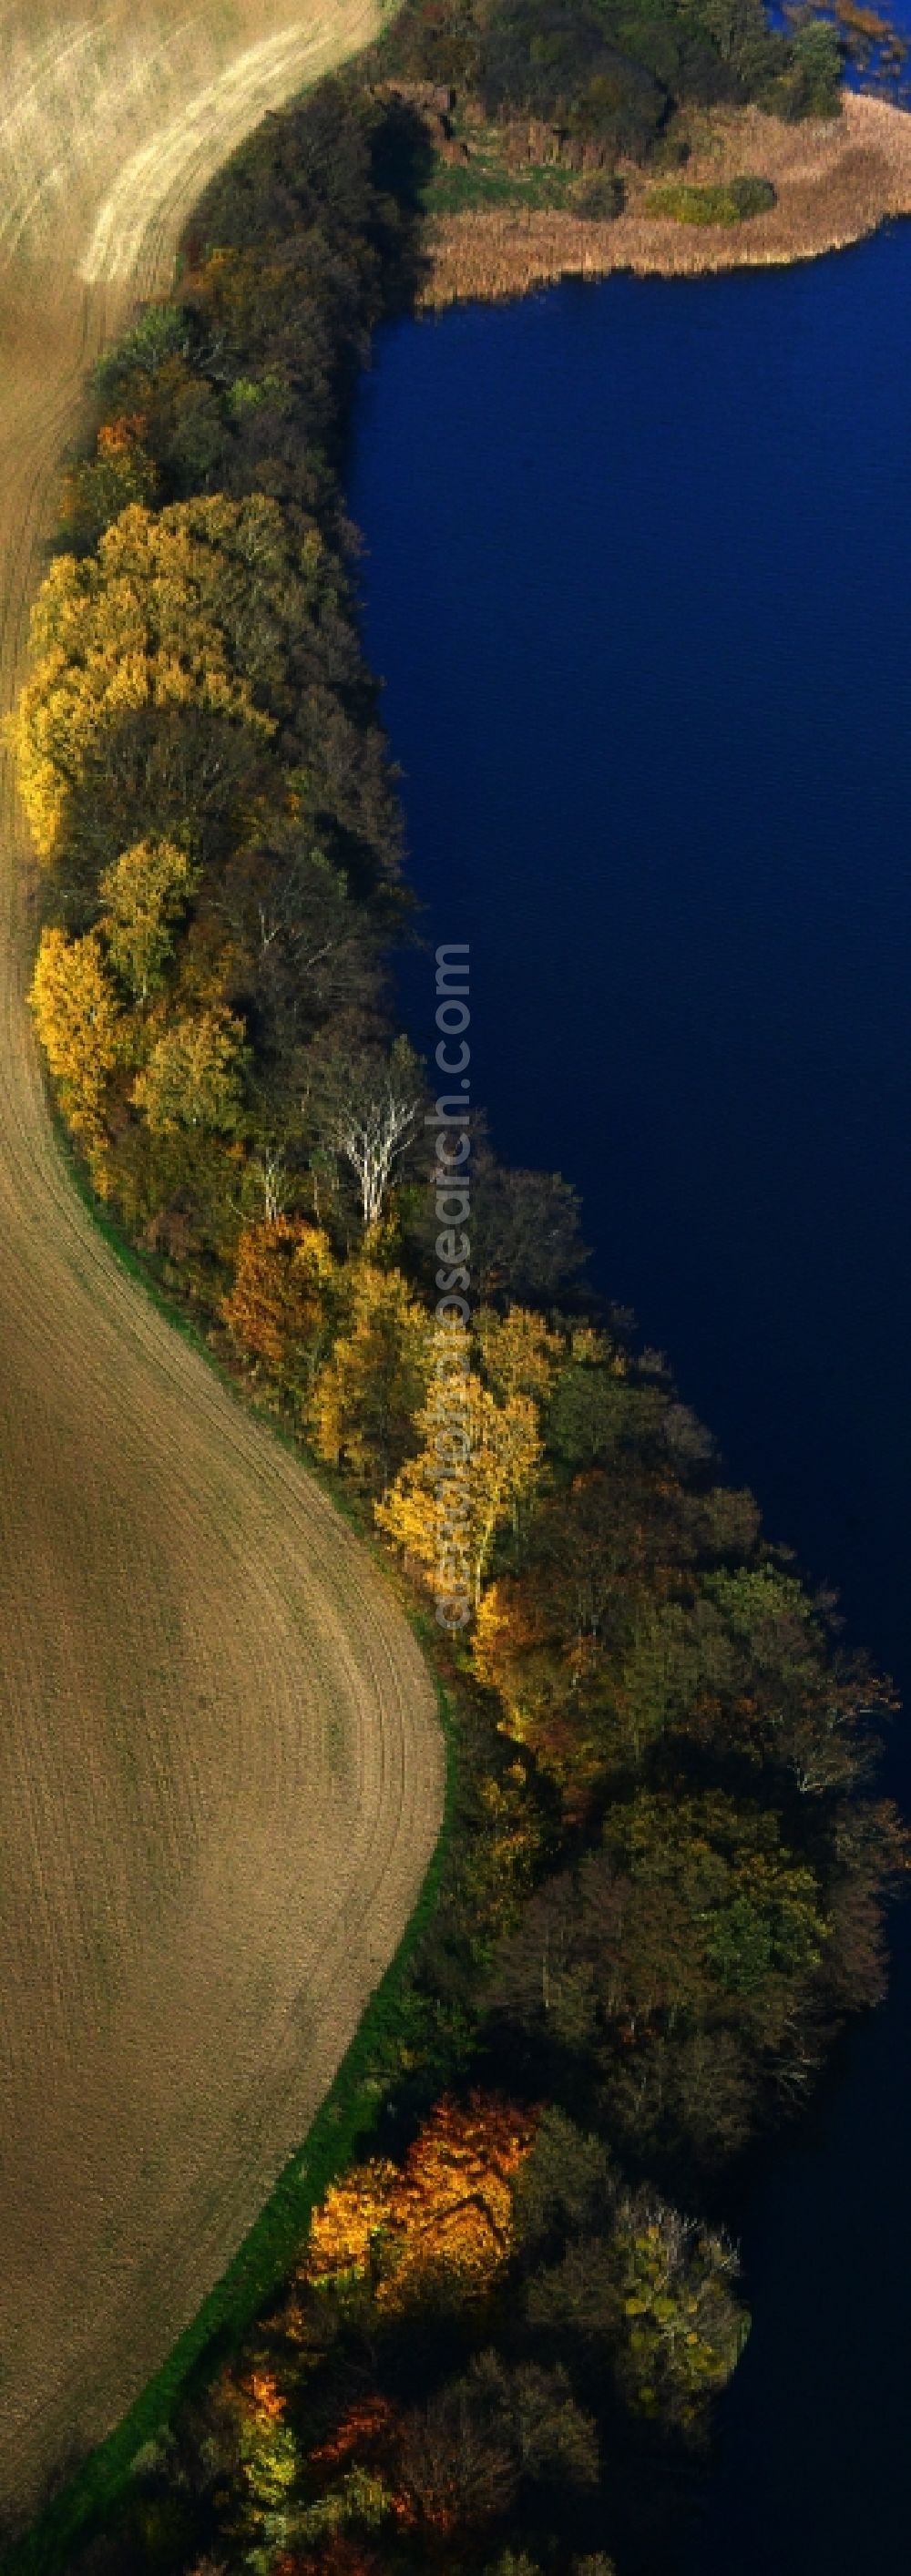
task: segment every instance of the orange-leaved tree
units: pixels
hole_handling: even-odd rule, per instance
[[[379,2158],[351,2171],[340,2184],[331,2188],[314,2218],[301,2278],[312,2283],[372,2276],[379,2305],[396,2310],[432,2288],[459,2299],[485,2293],[509,2258],[512,2242],[512,2182],[533,2142],[535,2118],[510,2104],[476,2093],[467,2106],[444,2098],[427,2119],[401,2167]]]
[[[274,1383],[296,1399],[303,1399],[309,1391],[315,1369],[324,1355],[339,1294],[337,1269],[325,1231],[304,1219],[280,1216],[244,1227],[236,1247],[234,1285],[221,1304],[221,1313],[238,1348],[263,1364]]]
[[[451,2295],[475,2296],[487,2290],[510,2257],[513,2230],[512,2183],[532,2145],[536,2119],[514,2105],[475,2093],[467,2106],[445,2098],[436,2105],[408,2154],[395,2197],[396,2236],[389,2274],[380,2291],[388,2304],[401,2307],[432,2278]]]

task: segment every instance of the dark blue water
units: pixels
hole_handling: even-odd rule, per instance
[[[681,282],[615,279],[391,330],[363,396],[350,504],[367,537],[367,649],[388,683],[384,713],[404,774],[411,875],[426,903],[430,938],[471,941],[475,1082],[506,1158],[562,1169],[581,1188],[598,1279],[672,1356],[683,1391],[719,1435],[727,1473],[758,1491],[769,1528],[840,1589],[851,1635],[911,1685],[909,1405],[911,1281],[911,225],[833,259],[787,272]],[[815,2122],[755,2190],[744,2237],[755,2331],[725,2409],[719,2469],[679,2565],[699,2576],[847,2576],[907,2564],[905,2320],[910,2312],[911,1945],[900,1923],[892,2002],[857,2035]],[[415,1040],[431,1045],[431,973],[411,967],[405,997]],[[892,1778],[911,1800],[911,1759],[899,1733]]]

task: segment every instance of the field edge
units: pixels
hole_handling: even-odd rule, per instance
[[[435,1909],[457,1793],[457,1737],[450,1699],[428,1651],[430,1620],[395,1587],[398,1600],[428,1664],[434,1684],[444,1755],[443,1813],[436,1844],[421,1890],[398,1947],[374,1991],[306,2137],[286,2163],[246,2237],[157,2372],[103,2442],[94,2448],[27,2530],[0,2554],[0,2576],[66,2576],[64,2555],[123,2497],[141,2451],[163,2432],[192,2379],[211,2376],[228,2347],[240,2340],[288,2271],[313,2211],[331,2182],[370,2137],[380,2104],[371,2062],[417,1944]],[[69,1183],[114,1258],[169,1325],[187,1341],[237,1403],[298,1460],[356,1532],[378,1570],[391,1582],[389,1559],[359,1517],[338,1479],[314,1462],[290,1432],[222,1364],[195,1323],[170,1300],[91,1187],[75,1155],[45,1079],[47,1110],[55,1147]]]
[[[436,1907],[455,1806],[458,1776],[456,1728],[451,1704],[442,1680],[430,1662],[444,1753],[443,1813],[436,1844],[421,1890],[397,1949],[374,1990],[307,2135],[285,2165],[246,2237],[155,2375],[104,2440],[96,2446],[20,2537],[0,2552],[0,2576],[65,2576],[65,2552],[84,2539],[125,2493],[141,2451],[166,2429],[175,2407],[195,2376],[202,2385],[252,2324],[264,2301],[278,2289],[303,2241],[310,2216],[333,2180],[370,2139],[381,2103],[381,2089],[372,2071],[373,2053],[386,2032],[406,1969]],[[241,1403],[246,1400],[197,1335],[146,1280],[142,1282],[176,1330],[188,1332],[203,1356]],[[430,1624],[417,1608],[401,1605],[426,1657]],[[125,1247],[109,1237],[107,1223],[102,1228],[116,1257],[123,1259]],[[98,1212],[74,1175],[96,1221]],[[284,1437],[271,1422],[272,1436]]]

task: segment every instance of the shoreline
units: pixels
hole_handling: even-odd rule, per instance
[[[467,300],[499,301],[577,275],[597,279],[622,269],[640,275],[689,276],[746,267],[786,266],[846,247],[878,230],[890,217],[911,213],[911,113],[862,93],[846,92],[839,119],[788,126],[754,108],[716,113],[700,120],[685,178],[701,182],[747,172],[772,179],[778,202],[768,211],[735,226],[686,224],[646,211],[644,200],[651,182],[638,170],[625,171],[628,199],[621,215],[602,222],[552,210],[472,211],[435,220],[428,228],[427,245],[433,266],[419,305],[424,312]]]

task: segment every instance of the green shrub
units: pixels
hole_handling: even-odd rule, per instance
[[[681,181],[669,183],[650,189],[645,200],[646,210],[680,223],[736,225],[770,209],[776,203],[776,192],[770,180],[756,176],[744,175],[725,182],[699,184]]]
[[[622,211],[625,199],[623,183],[615,173],[603,170],[594,172],[583,181],[576,192],[575,203],[578,212],[588,219],[607,220],[616,217]]]

